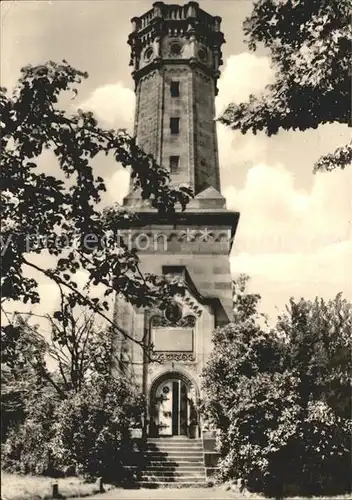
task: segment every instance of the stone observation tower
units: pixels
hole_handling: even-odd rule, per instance
[[[156,360],[151,361],[137,344],[122,340],[119,346],[122,360],[126,360],[126,366],[132,366],[134,379],[146,396],[148,403],[148,416],[145,431],[151,437],[174,436],[203,437],[204,425],[197,412],[197,400],[202,396],[200,375],[212,349],[212,333],[216,327],[229,321],[232,310],[232,281],[230,271],[229,254],[240,214],[226,210],[225,200],[220,191],[219,161],[215,121],[215,99],[222,57],[221,48],[225,38],[220,29],[221,18],[206,14],[195,1],[184,5],[168,5],[157,1],[143,16],[132,18],[132,32],[127,40],[130,45],[136,96],[135,133],[138,145],[170,171],[172,184],[189,183],[195,195],[185,211],[178,210],[172,215],[161,215],[136,193],[131,190],[124,200],[124,205],[139,213],[139,222],[133,229],[133,238],[139,241],[139,253],[142,271],[158,274],[180,275],[188,286],[185,297],[175,297],[174,303],[165,311],[138,309],[117,299],[115,311],[116,318],[137,340],[154,345]]]

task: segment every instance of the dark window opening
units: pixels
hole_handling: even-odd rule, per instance
[[[179,132],[179,122],[180,120],[181,119],[172,117],[171,119],[170,117],[170,130],[171,134],[178,134]]]
[[[172,97],[179,97],[180,93],[179,86],[179,82],[177,81],[172,81],[170,87],[170,92]]]
[[[198,52],[198,56],[201,61],[204,62],[207,60],[207,55],[204,49],[200,49]]]
[[[178,172],[179,168],[179,156],[170,156],[169,167],[170,165],[170,171],[171,173],[175,173]]]

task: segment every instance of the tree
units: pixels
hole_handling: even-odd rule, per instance
[[[258,313],[257,309],[261,299],[261,295],[248,292],[248,284],[250,280],[249,276],[243,273],[242,273],[232,282],[233,288],[233,314],[234,322],[249,319],[254,320],[264,315]]]
[[[300,383],[299,387],[302,400],[306,401],[310,398],[324,401],[340,416],[347,419],[351,417],[352,388],[350,375],[352,371],[352,360],[351,356],[352,348],[352,304],[338,294],[335,298],[327,302],[320,298],[310,301],[305,300],[295,301],[291,299],[285,313],[280,317],[276,327],[277,331],[286,341],[286,362],[288,369],[293,370],[299,375]]]
[[[91,113],[79,111],[71,116],[59,104],[65,90],[77,95],[77,87],[87,75],[63,61],[61,65],[51,62],[41,66],[23,68],[21,77],[11,97],[4,88],[0,93],[1,127],[0,152],[1,168],[1,201],[2,303],[9,300],[34,303],[39,303],[38,280],[25,276],[25,270],[40,273],[56,284],[71,306],[86,306],[104,318],[116,332],[134,340],[104,313],[110,308],[108,302],[79,289],[75,274],[80,270],[86,271],[90,287],[100,284],[105,287],[105,297],[116,292],[137,307],[160,303],[162,307],[174,293],[182,293],[182,287],[178,281],[140,272],[138,256],[134,250],[130,250],[117,233],[131,224],[134,214],[119,207],[112,207],[104,211],[98,208],[102,193],[106,190],[104,180],[94,172],[92,161],[100,154],[109,155],[124,167],[130,167],[134,188],[139,189],[143,198],[150,199],[152,207],[162,212],[173,212],[178,203],[184,208],[192,193],[187,187],[171,187],[167,171],[156,164],[155,160],[137,147],[135,140],[122,130],[114,131],[101,129]],[[61,178],[40,171],[37,160],[45,150],[50,150],[56,158],[61,171]],[[58,259],[54,268],[45,267],[33,257],[45,251]],[[109,234],[109,244],[105,243]]]
[[[86,310],[73,310],[62,298],[61,312],[68,320],[68,324],[63,324],[61,317],[45,316],[50,329],[48,333],[32,323],[33,317],[18,315],[3,331],[14,330],[7,337],[3,337],[2,362],[6,369],[6,380],[2,379],[4,391],[2,395],[2,422],[7,426],[3,431],[3,466],[10,471],[24,473],[54,475],[61,475],[68,471],[92,476],[99,475],[115,479],[117,472],[122,481],[125,477],[124,464],[128,459],[133,447],[130,431],[136,425],[140,428],[144,405],[142,397],[124,374],[119,371],[119,363],[112,345],[114,338],[111,328],[105,329],[97,321],[98,315]]]
[[[35,376],[34,380],[46,380],[52,387],[61,399],[66,399],[72,393],[78,393],[91,376],[101,375],[103,377],[110,377],[114,370],[118,375],[121,370],[119,353],[114,347],[114,333],[110,327],[104,327],[97,314],[85,308],[72,308],[62,296],[61,309],[54,316],[49,314],[39,316],[45,320],[46,326],[33,325],[33,320],[37,316],[30,313],[27,315],[15,314],[16,319],[3,329],[3,339],[2,362],[16,383],[28,378],[29,372]],[[62,322],[63,316],[68,321]]]
[[[267,370],[271,371],[276,369],[280,356],[276,349],[276,339],[257,323],[261,316],[257,310],[261,298],[259,294],[248,294],[247,287],[249,276],[241,275],[233,282],[234,298],[233,322],[223,327],[216,329],[212,337],[213,347],[212,354],[202,374],[205,396],[202,404],[204,416],[209,423],[219,430],[224,437],[230,424],[229,417],[229,411],[232,405],[241,377],[252,377],[259,371]]]
[[[265,93],[261,96],[250,96],[248,102],[229,105],[220,121],[244,133],[251,131],[255,133],[259,130],[264,130],[270,136],[277,133],[279,129],[290,130],[316,128],[321,124],[334,122],[351,125],[351,89],[350,48],[352,40],[352,30],[350,22],[350,6],[348,0],[256,0],[251,15],[244,21],[244,30],[250,49],[255,51],[257,44],[261,43],[268,49],[275,71],[275,81],[266,87]],[[330,170],[338,167],[345,168],[352,160],[352,148],[351,143],[337,149],[335,152],[322,157],[316,162],[315,170]]]
[[[93,477],[103,475],[104,479],[118,483],[124,481],[129,475],[124,466],[129,458],[134,445],[130,432],[132,426],[138,425],[144,408],[142,397],[121,377],[107,379],[97,374],[83,385],[79,393],[73,393],[62,401],[51,387],[36,389],[31,395],[26,404],[26,418],[20,426],[11,429],[2,448],[2,466],[8,471],[29,474],[60,476],[68,472],[71,476],[76,474]]]
[[[318,494],[335,494],[349,490],[351,416],[351,384],[349,374],[351,370],[351,357],[352,305],[339,295],[326,303],[323,299],[291,301],[285,313],[281,315],[275,328],[271,332],[263,331],[258,325],[253,311],[245,318],[217,330],[214,335],[214,350],[203,374],[205,398],[203,408],[205,415],[219,431],[218,441],[221,458],[219,466],[222,479],[240,479],[243,485],[254,491],[260,491],[271,496]]]
[[[104,480],[120,483],[132,479],[125,466],[131,462],[131,453],[133,453],[133,441],[130,435],[130,429],[135,425],[140,425],[140,419],[144,409],[144,402],[142,396],[133,391],[127,381],[121,377],[110,379],[108,385],[102,377],[96,376],[77,393],[72,397],[62,402],[56,412],[56,422],[53,427],[54,435],[50,445],[53,451],[53,456],[58,468],[73,464],[85,475],[92,476],[103,476]]]
[[[25,319],[17,315],[14,320],[2,328],[1,333],[1,372],[2,376],[1,381],[1,407],[2,441],[6,439],[8,432],[11,428],[16,427],[24,421],[25,417],[27,404],[34,391],[39,390],[49,381],[51,381],[51,376],[44,370],[45,364],[45,341],[37,332],[34,328],[29,328]],[[59,390],[54,381],[52,381],[56,388]]]

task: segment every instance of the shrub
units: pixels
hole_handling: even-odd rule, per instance
[[[128,460],[133,448],[133,443],[130,433],[131,426],[139,420],[143,407],[142,402],[125,382],[121,380],[111,380],[108,387],[100,381],[85,387],[78,393],[61,404],[54,427],[54,438],[51,443],[55,459],[60,468],[68,464],[74,464],[84,475],[93,476],[103,476],[105,480],[124,479],[124,465]]]
[[[50,442],[53,436],[53,425],[55,418],[55,413],[56,405],[60,404],[54,393],[46,388],[33,393],[30,399],[27,403],[26,415],[24,421],[10,430],[7,438],[2,448],[2,465],[4,469],[13,472],[28,474],[46,474],[51,472],[52,466],[52,458],[50,452]]]
[[[218,430],[218,445],[221,456],[220,465],[220,476],[223,480],[236,479],[251,490],[271,495],[298,494],[339,494],[350,490],[351,391],[348,376],[351,366],[350,350],[352,325],[352,306],[338,296],[327,304],[323,300],[291,302],[286,314],[281,317],[276,328],[269,334],[262,331],[252,314],[216,331],[214,335],[214,350],[203,375],[205,397],[203,403],[203,414]]]
[[[221,451],[223,458],[220,463],[220,472],[222,479],[241,478],[245,486],[254,491],[261,491],[269,495],[285,494],[292,492],[299,494],[334,494],[348,490],[348,482],[350,466],[349,459],[350,426],[323,402],[310,402],[305,409],[300,406],[298,390],[299,379],[288,372],[281,374],[262,374],[252,378],[243,378],[238,386],[238,395],[229,413],[229,428],[220,435]]]
[[[144,407],[141,398],[135,394],[127,382],[120,379],[111,379],[95,378],[85,385],[80,392],[71,394],[64,401],[55,399],[51,393],[39,393],[33,398],[32,405],[23,424],[11,432],[3,448],[3,469],[13,472],[37,474],[63,475],[69,468],[71,473],[77,472],[86,476],[102,476],[106,479],[125,479],[123,466],[132,451],[133,444],[130,434],[131,427],[138,424]]]

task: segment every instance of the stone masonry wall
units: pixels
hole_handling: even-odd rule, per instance
[[[214,81],[199,68],[194,71],[194,84],[193,88],[194,98],[194,124],[195,146],[195,195],[211,185],[220,191],[219,176],[219,170],[216,137],[216,131],[214,119]]]
[[[188,183],[194,188],[192,167],[193,163],[193,143],[192,96],[192,74],[188,66],[178,65],[176,66],[166,66],[164,69],[164,94],[162,140],[162,163],[167,169],[169,166],[169,156],[179,156],[179,171],[171,176],[172,182],[176,184],[183,183]],[[173,136],[170,132],[170,117],[180,117],[180,129],[179,134]],[[170,93],[170,85],[172,81],[179,81],[180,97],[172,97]]]
[[[160,157],[161,137],[160,130],[161,118],[159,110],[162,102],[162,93],[163,81],[159,71],[153,71],[142,78],[139,83],[137,89],[136,109],[135,128],[135,133],[138,145],[148,154],[152,154],[157,161]]]

